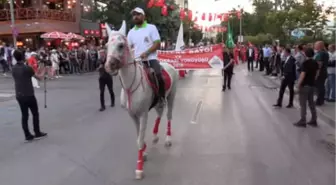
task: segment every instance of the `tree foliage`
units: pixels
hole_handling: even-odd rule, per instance
[[[328,21],[327,16],[331,15],[335,11],[334,7],[326,7],[322,4],[318,4],[315,0],[251,0],[255,11],[251,13],[244,12],[242,22],[242,34],[245,35],[245,41],[249,41],[257,44],[270,43],[275,40],[280,40],[280,43],[290,43],[303,41],[307,42],[318,39],[332,39],[327,35],[326,26]],[[239,20],[235,17],[231,17],[229,19],[233,33],[236,39],[239,34]],[[304,28],[306,36],[301,39],[296,39],[291,36],[291,32],[298,28]],[[221,41],[221,34],[217,34],[217,41]],[[224,26],[226,23],[222,23]]]
[[[113,25],[117,28],[119,28],[122,22],[122,20],[126,20],[128,30],[134,26],[132,22],[132,18],[130,13],[132,9],[136,7],[140,7],[144,9],[146,14],[146,18],[149,23],[156,25],[159,31],[162,40],[169,40],[174,42],[176,40],[180,24],[179,9],[177,5],[174,0],[166,0],[166,3],[175,9],[168,9],[168,16],[161,15],[161,8],[158,7],[146,8],[147,0],[104,0],[102,1],[108,5],[105,11],[96,13],[97,18],[103,22],[107,22]],[[185,43],[188,43],[187,39],[188,39],[190,34],[191,39],[192,37],[193,42],[198,42],[202,37],[200,38],[201,32],[189,28],[193,26],[194,22],[186,21],[185,19],[184,24],[184,33]]]

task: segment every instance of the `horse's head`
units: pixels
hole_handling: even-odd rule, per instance
[[[124,20],[119,31],[115,31],[111,30],[108,24],[106,24],[106,28],[108,35],[108,41],[106,45],[107,49],[107,56],[105,64],[105,68],[107,72],[111,72],[114,75],[116,75],[118,70],[128,64],[130,59],[130,49],[127,43],[126,32],[126,23]]]

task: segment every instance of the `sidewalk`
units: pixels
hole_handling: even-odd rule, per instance
[[[317,111],[320,117],[327,121],[329,124],[335,128],[335,103],[325,101],[325,104],[322,106],[316,106]],[[281,83],[281,79],[277,77],[267,76],[263,76],[273,82],[279,87],[280,87]],[[295,92],[297,92],[297,88],[295,85]],[[287,87],[286,92],[287,93],[289,93]],[[295,96],[296,101],[297,100],[297,96]]]

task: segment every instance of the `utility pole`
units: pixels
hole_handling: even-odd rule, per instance
[[[240,19],[239,32],[240,32],[238,41],[242,43],[243,42],[242,29],[242,17],[243,19],[242,12],[239,4],[238,7],[240,14]]]
[[[13,0],[10,0],[10,7],[11,21],[11,25],[13,40],[13,45],[15,49],[17,48],[17,44],[16,37],[17,31],[15,27],[15,22],[14,11],[14,7]]]

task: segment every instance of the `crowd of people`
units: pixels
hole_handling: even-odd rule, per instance
[[[259,47],[254,47],[252,44],[243,51],[245,52],[240,52],[239,58],[243,60],[243,62],[247,62],[248,71],[253,71],[255,67],[260,71],[264,71],[266,76],[272,76],[275,78],[281,77],[281,84],[277,102],[273,106],[278,108],[282,107],[282,101],[285,90],[288,86],[290,96],[287,108],[293,107],[295,83],[299,93],[299,99],[301,110],[301,119],[294,125],[299,126],[306,126],[306,123],[312,126],[317,126],[317,119],[315,106],[321,106],[325,104],[325,101],[331,102],[335,102],[335,81],[336,53],[334,44],[329,45],[321,41],[319,41],[314,44],[303,44],[291,46],[275,46],[267,45]],[[307,123],[306,120],[306,110],[307,102],[312,113],[312,120]],[[317,98],[314,100],[315,94]],[[223,88],[225,91],[225,84]]]
[[[84,45],[79,47],[75,47],[70,49],[66,46],[62,47],[58,47],[51,49],[42,47],[32,52],[29,48],[24,49],[25,61],[35,69],[38,74],[45,71],[49,79],[61,78],[60,74],[78,74],[95,71],[99,65],[99,61],[105,60],[105,49],[102,47],[91,46],[87,45]],[[13,48],[8,46],[4,45],[0,47],[0,61],[3,71],[3,75],[6,76],[16,62],[13,58]]]

